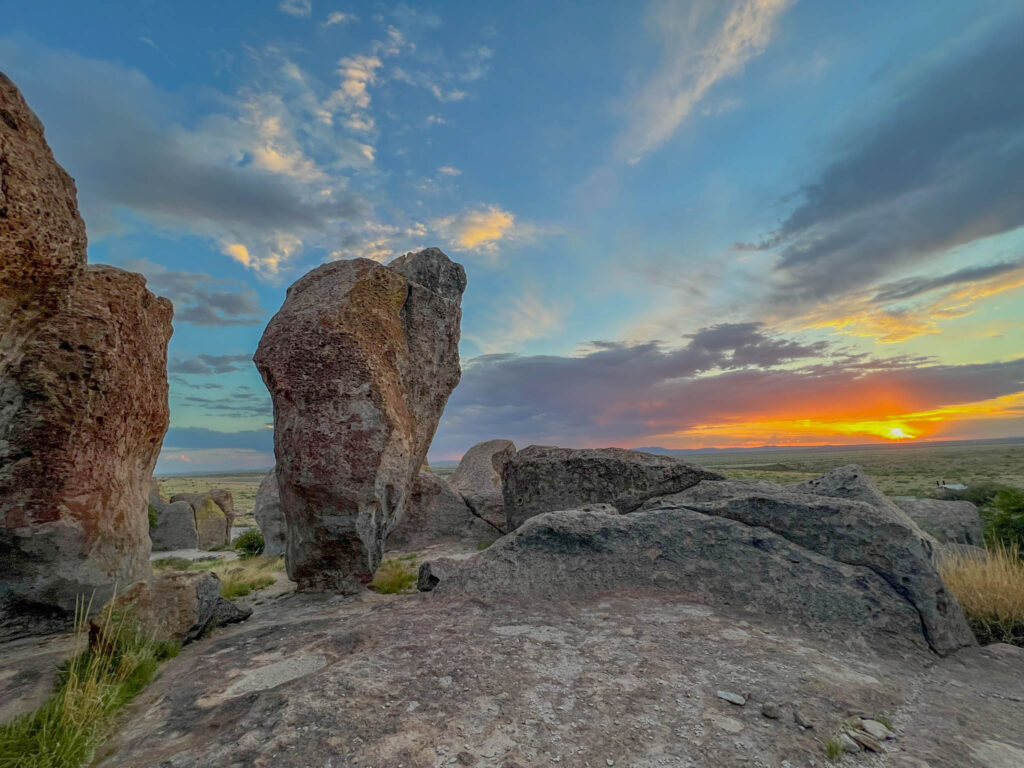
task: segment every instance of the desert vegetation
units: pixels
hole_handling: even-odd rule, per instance
[[[154,570],[157,574],[175,571],[211,571],[219,577],[221,582],[221,596],[227,599],[233,599],[246,596],[274,584],[284,569],[284,559],[279,557],[254,556],[237,560],[207,560],[191,561],[184,558],[166,558],[154,561]]]
[[[940,564],[940,572],[945,583],[961,604],[971,627],[981,643],[1003,642],[1024,646],[1024,562],[1021,558],[1021,550],[1017,544],[1009,545],[999,542],[993,544],[983,553],[955,552],[944,557]]]
[[[417,555],[413,553],[396,558],[390,558],[383,560],[370,583],[371,588],[382,594],[403,594],[415,592],[417,573],[415,562]]]

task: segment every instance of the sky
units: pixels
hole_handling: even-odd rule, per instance
[[[346,2],[342,0],[48,1],[7,7],[0,36],[0,64],[43,121],[57,160],[74,176],[89,235],[89,260],[138,271],[176,307],[169,359],[171,422],[157,469],[161,473],[268,468],[273,462],[271,399],[250,360],[264,328],[296,278],[328,260],[362,257],[383,261],[426,246],[439,246],[468,271],[460,348],[463,372],[438,428],[429,458],[450,461],[480,440],[509,437],[517,444],[689,448],[995,438],[1024,435],[1024,14],[1020,2],[759,0],[611,2]]]

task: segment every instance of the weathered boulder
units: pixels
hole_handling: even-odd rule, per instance
[[[892,501],[916,522],[923,530],[937,538],[940,542],[980,546],[984,546],[983,524],[980,514],[976,506],[970,502],[909,497],[896,497]]]
[[[161,501],[155,504],[151,503],[157,513],[156,525],[151,527],[149,532],[153,551],[168,551],[200,548],[200,541],[195,512],[191,504],[182,501],[171,503]]]
[[[942,655],[975,642],[959,604],[946,588],[933,563],[934,542],[890,502],[880,505],[842,496],[820,496],[810,493],[754,493],[720,501],[665,504],[665,509],[694,510],[703,514],[732,519],[750,526],[764,527],[806,549],[846,564],[868,568],[889,584],[893,590],[917,610],[925,637],[934,650]]]
[[[74,181],[55,160],[45,140],[43,127],[11,80],[0,72],[0,212],[0,378],[4,378],[6,369],[17,364],[21,346],[31,334],[35,322],[67,306],[71,286],[81,276],[86,264],[86,227],[78,211]]]
[[[452,488],[459,492],[474,513],[502,532],[507,531],[502,490],[502,474],[505,464],[516,454],[516,447],[511,440],[497,439],[479,443],[471,447],[463,456],[450,481]]]
[[[616,448],[596,449],[572,449],[533,445],[518,452],[505,463],[503,471],[503,491],[507,530],[513,530],[529,518],[546,512],[575,508],[586,504],[605,503],[612,504],[622,513],[634,512],[648,499],[678,492],[695,485],[702,480],[721,480],[723,476],[678,458]]]
[[[171,331],[172,304],[148,292],[143,276],[104,266],[89,266],[71,288],[69,304],[63,310],[39,320],[0,380],[0,463],[0,558],[4,563],[5,613],[33,612],[33,606],[48,605],[71,615],[77,598],[97,592],[96,606],[106,600],[114,583],[128,584],[148,576],[150,544],[146,506],[148,485],[168,423],[166,351]]]
[[[333,262],[314,269],[290,287],[284,305],[267,326],[254,358],[274,401],[274,436],[280,498],[288,525],[287,562],[289,576],[303,589],[356,592],[379,565],[385,537],[401,516],[448,397],[460,378],[458,349],[461,315],[460,299],[466,284],[464,269],[435,248],[401,257],[387,266],[365,259]]]
[[[884,508],[894,511],[898,510],[894,503],[877,488],[859,465],[851,464],[835,468],[812,480],[786,486],[787,491],[798,493],[806,493],[835,498],[851,499],[864,502],[880,508]]]
[[[137,582],[115,598],[113,608],[116,626],[116,617],[125,612],[136,627],[158,641],[175,641],[183,644],[199,639],[217,627],[246,620],[252,613],[252,608],[238,606],[221,597],[220,579],[212,572],[196,572],[189,571],[167,573],[146,581]],[[103,621],[102,615],[93,621],[94,634],[102,635]]]
[[[534,599],[571,596],[574,600],[605,592],[642,588],[672,591],[684,599],[714,606],[728,606],[754,614],[775,616],[837,638],[857,636],[918,648],[926,648],[918,612],[872,568],[844,563],[805,548],[765,528],[685,509],[657,510],[621,515],[607,506],[602,510],[569,510],[537,515],[484,551],[464,558],[444,558],[422,564],[418,588],[445,596],[464,594],[487,599],[518,597]]]
[[[645,511],[649,509],[668,508],[680,505],[684,506],[690,502],[704,502],[724,500],[749,495],[753,493],[764,493],[771,494],[784,492],[783,486],[768,482],[755,482],[724,480],[705,480],[680,492],[650,499],[641,506],[640,510]]]
[[[191,505],[194,510],[196,527],[198,535],[198,549],[211,550],[222,548],[230,543],[228,520],[221,507],[215,503],[212,497],[206,496],[201,502]]]
[[[260,483],[256,496],[253,513],[264,539],[265,545],[264,554],[268,556],[279,556],[284,554],[286,546],[286,523],[280,500],[277,478],[275,469],[271,469]]]
[[[199,507],[203,505],[207,498],[212,499],[220,509],[224,516],[225,535],[230,543],[231,537],[231,529],[236,515],[231,492],[224,489],[212,488],[205,492],[199,493],[186,492],[173,495],[170,499],[170,503],[185,502],[191,504],[194,510],[198,513]]]
[[[470,546],[474,548],[480,544],[489,544],[501,535],[499,531],[473,513],[461,495],[452,489],[448,482],[442,478],[427,472],[421,472],[417,477],[405,506],[404,518],[388,536],[387,543],[389,547],[415,549],[446,543]]]

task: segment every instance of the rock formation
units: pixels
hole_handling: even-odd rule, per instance
[[[402,521],[406,501],[421,466],[448,396],[460,379],[458,348],[461,314],[460,302],[466,283],[464,270],[435,248],[401,257],[387,266],[366,259],[332,262],[313,270],[290,287],[283,306],[267,326],[254,359],[273,398],[275,448],[280,496],[288,527],[287,554],[288,574],[303,589],[355,592],[378,566],[386,535]]]
[[[969,545],[980,547],[984,546],[983,525],[980,514],[976,506],[969,501],[955,500],[924,499],[913,497],[895,497],[893,502],[917,523],[923,530],[932,535],[942,543]]]
[[[503,533],[507,532],[502,489],[502,474],[505,464],[516,454],[516,447],[512,441],[500,439],[477,443],[465,453],[450,481],[451,487],[460,493],[473,512]]]
[[[191,505],[197,516],[197,526],[200,507],[201,508],[209,498],[220,509],[220,514],[213,510],[204,516],[206,520],[223,518],[224,531],[223,535],[225,543],[230,543],[232,526],[236,515],[231,492],[224,489],[212,488],[203,493],[181,493],[173,495],[170,499],[170,503],[186,502]],[[206,536],[207,541],[220,540],[221,536],[211,528]],[[214,547],[200,547],[205,549]]]
[[[200,550],[214,550],[227,546],[230,542],[230,531],[229,522],[221,507],[215,503],[212,497],[207,496],[193,505]]]
[[[286,540],[286,523],[281,505],[275,468],[270,470],[260,483],[254,505],[253,513],[264,539],[265,545],[264,554],[268,556],[279,556],[285,554]]]
[[[585,504],[610,503],[623,513],[634,512],[646,499],[675,493],[695,485],[702,480],[721,480],[720,475],[678,458],[615,448],[599,449],[570,449],[545,446],[528,446],[506,462],[503,471],[503,496],[508,530],[513,530],[530,517],[547,512],[575,508]]]
[[[96,606],[107,598],[115,582],[125,585],[149,574],[150,543],[146,510],[147,487],[168,423],[166,352],[171,330],[172,305],[147,291],[143,276],[106,266],[85,266],[85,232],[77,211],[73,181],[54,161],[37,120],[9,80],[0,76],[0,321],[0,559],[4,564],[0,619],[13,632],[32,631],[33,618],[43,614],[70,618],[77,600],[97,593]]]
[[[194,508],[187,502],[181,501],[169,503],[162,499],[157,483],[153,481],[150,486],[147,508],[147,515],[152,509],[156,518],[155,524],[151,523],[149,532],[153,551],[169,551],[199,548],[199,537],[196,525]]]
[[[417,477],[407,501],[403,521],[388,535],[387,546],[409,549],[420,549],[445,543],[468,546],[473,549],[482,544],[489,544],[501,535],[500,531],[473,513],[463,497],[453,489],[446,480],[428,472],[421,472]]]

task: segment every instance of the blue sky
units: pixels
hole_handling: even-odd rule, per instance
[[[297,276],[328,259],[366,257],[385,261],[411,249],[437,244],[468,269],[462,339],[463,382],[453,395],[430,455],[452,459],[478,440],[509,436],[520,444],[705,446],[863,442],[899,437],[943,439],[1024,435],[1024,93],[1024,11],[1014,2],[817,2],[781,0],[619,3],[347,3],[330,0],[195,3],[150,1],[22,3],[6,11],[0,63],[44,122],[57,158],[76,179],[90,238],[89,258],[143,272],[153,290],[175,301],[175,330],[169,350],[172,420],[158,472],[265,467],[272,463],[269,398],[250,360],[264,326]]]

